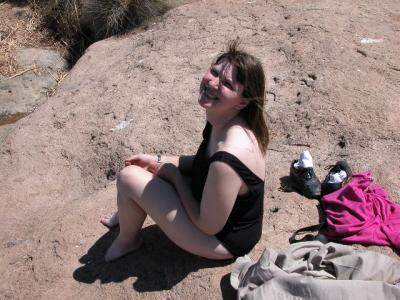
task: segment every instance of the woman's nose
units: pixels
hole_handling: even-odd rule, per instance
[[[210,80],[208,81],[208,85],[213,88],[216,89],[218,88],[219,84],[219,77],[217,76],[211,76]]]

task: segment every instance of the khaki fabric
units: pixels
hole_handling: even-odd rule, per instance
[[[385,255],[369,251],[357,250],[350,246],[330,242],[326,244],[316,241],[293,243],[288,249],[280,251],[266,249],[257,262],[252,261],[248,256],[240,257],[235,262],[231,276],[231,284],[238,291],[237,298],[250,300],[257,299],[277,299],[282,300],[291,299],[319,299],[323,300],[352,299],[371,299],[375,300],[386,299],[400,299],[400,262]]]

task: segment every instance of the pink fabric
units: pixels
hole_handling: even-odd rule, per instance
[[[325,234],[330,240],[373,245],[393,246],[400,251],[400,205],[396,203],[391,202],[386,192],[378,185],[373,182],[370,172],[353,174],[351,181],[342,188],[330,194],[324,196],[321,200],[322,206],[326,214],[327,226]]]

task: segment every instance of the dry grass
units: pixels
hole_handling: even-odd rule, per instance
[[[88,0],[82,8],[81,24],[90,30],[91,37],[95,39],[102,39],[113,35],[122,33],[132,28],[140,25],[149,20],[162,14],[168,9],[165,1],[157,0]]]
[[[72,64],[78,59],[89,45],[98,40],[117,34],[123,33],[130,29],[141,25],[164,13],[168,8],[178,6],[195,0],[86,0],[83,8],[81,4],[81,0],[0,0],[0,39],[0,76],[10,77],[22,71],[17,65],[15,59],[15,50],[32,47],[57,49],[66,56]]]
[[[37,15],[24,3],[8,2],[0,2],[0,9],[0,76],[10,77],[21,71],[18,67],[15,60],[15,51],[19,49],[32,47],[51,48],[61,50],[62,46],[58,43],[40,27],[40,21]]]
[[[85,38],[83,37],[80,23],[81,7],[80,0],[30,0],[33,10],[37,13],[40,18],[42,26],[51,32],[52,36],[63,44],[67,52],[67,57],[70,62],[75,62],[80,56],[88,45],[86,46]],[[78,51],[73,51],[76,43],[83,43]]]
[[[44,25],[53,32],[55,36],[64,44],[68,47],[69,53],[69,60],[72,64],[78,59],[86,48],[92,43],[98,40],[106,38],[110,36],[122,33],[137,26],[164,13],[168,8],[165,0],[86,0],[83,5],[81,0],[31,0],[33,6],[36,12],[40,15]]]

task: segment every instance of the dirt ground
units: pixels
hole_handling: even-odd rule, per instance
[[[400,147],[400,10],[397,0],[313,1],[276,0],[270,1],[216,1],[202,0],[180,6],[168,12],[160,22],[151,25],[147,31],[135,31],[119,38],[111,38],[92,45],[69,73],[53,97],[29,116],[6,128],[0,128],[0,189],[2,229],[0,233],[1,261],[0,299],[73,299],[231,299],[235,296],[228,283],[232,261],[214,262],[192,256],[174,246],[149,218],[142,233],[146,244],[142,249],[112,264],[105,264],[102,256],[117,232],[108,230],[99,224],[99,217],[115,209],[115,177],[126,155],[138,152],[180,154],[194,153],[200,140],[205,114],[196,104],[199,80],[213,58],[223,49],[227,40],[240,36],[243,47],[261,59],[267,71],[268,97],[267,111],[271,138],[266,160],[266,187],[264,219],[262,240],[249,255],[256,260],[265,248],[286,248],[291,235],[297,228],[318,223],[318,202],[280,189],[281,183],[288,177],[290,162],[303,150],[308,149],[313,156],[317,175],[323,180],[326,173],[325,167],[346,158],[354,171],[371,170],[377,183],[384,187],[395,202],[400,199],[399,159]],[[390,247],[356,246],[399,258]],[[129,123],[124,129],[117,125]]]

